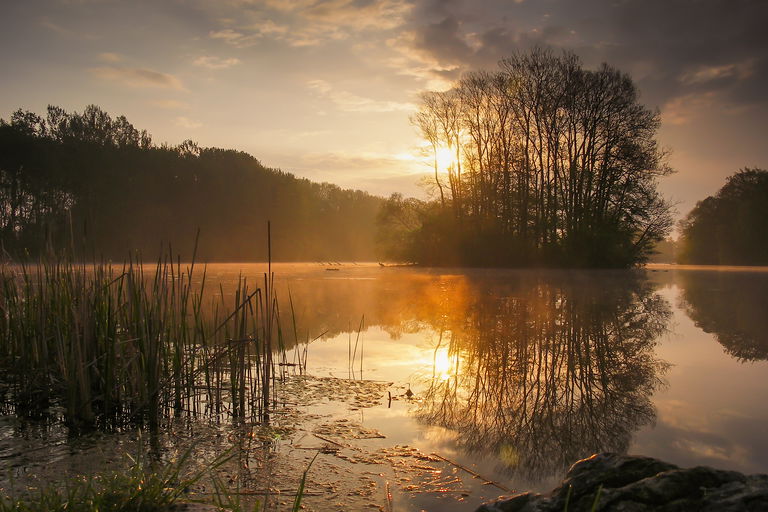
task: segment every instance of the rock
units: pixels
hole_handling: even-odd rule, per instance
[[[652,458],[603,453],[577,462],[569,470],[562,484],[546,495],[529,493],[522,493],[509,499],[485,504],[478,508],[476,512],[556,512],[605,511],[628,512],[662,511],[676,512],[691,511],[722,511],[727,512],[768,510],[768,475],[744,475],[738,472],[719,470],[703,466],[686,469]]]

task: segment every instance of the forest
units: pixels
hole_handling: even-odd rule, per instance
[[[681,222],[679,227],[680,235],[678,257],[680,263],[724,265],[768,265],[768,171],[755,168],[744,168],[728,178],[726,183],[714,196],[710,196],[699,202]]]
[[[629,76],[605,64],[597,70],[586,70],[574,53],[537,49],[502,60],[497,71],[467,73],[451,91],[424,93],[412,122],[429,145],[434,174],[431,184],[435,197],[430,202],[391,196],[379,216],[380,239],[392,258],[442,265],[513,266],[624,267],[643,262],[674,225],[668,204],[657,191],[657,179],[671,172],[655,139],[660,123],[659,114],[639,104],[638,91]]]
[[[255,157],[240,151],[201,147],[189,140],[175,146],[154,144],[149,133],[134,127],[124,116],[113,117],[94,104],[77,114],[52,105],[43,116],[24,110],[16,110],[8,120],[0,120],[0,229],[3,251],[12,256],[37,255],[46,250],[70,246],[85,256],[123,260],[131,251],[136,251],[153,260],[166,247],[190,259],[199,229],[198,256],[206,261],[265,261],[267,257],[267,220],[271,221],[273,258],[284,261],[335,261],[374,260],[375,234],[372,230],[382,199],[361,191],[345,190],[328,183],[315,183],[263,165]]]

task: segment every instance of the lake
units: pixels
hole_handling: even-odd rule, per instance
[[[750,473],[768,471],[768,444],[766,440],[768,376],[768,270],[762,268],[686,267],[655,265],[636,271],[476,270],[382,267],[376,264],[273,264],[280,297],[280,313],[286,356],[279,403],[269,427],[180,418],[158,435],[131,431],[74,436],[59,424],[24,422],[8,414],[0,418],[0,459],[7,468],[1,486],[39,485],[65,475],[121,465],[122,454],[144,447],[158,459],[167,461],[192,446],[202,462],[231,447],[236,455],[222,475],[247,500],[259,499],[269,509],[284,510],[311,458],[320,453],[310,469],[304,504],[312,510],[472,510],[482,501],[524,490],[546,491],[556,485],[573,462],[603,450],[658,457],[681,466],[708,465]],[[240,275],[259,284],[267,267],[262,264],[215,264],[207,266],[207,287],[227,302]],[[306,360],[306,372],[292,364]],[[204,485],[195,491],[202,495],[212,490]]]

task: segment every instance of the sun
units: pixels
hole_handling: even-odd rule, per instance
[[[447,380],[456,372],[457,361],[452,357],[447,348],[439,348],[433,355],[433,374],[436,379],[441,380]]]
[[[450,148],[444,147],[439,147],[436,151],[436,158],[437,162],[438,170],[443,171],[447,171],[454,166],[455,156]]]

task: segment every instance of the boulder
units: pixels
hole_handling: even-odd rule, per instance
[[[688,511],[759,511],[768,510],[768,474],[745,475],[738,472],[721,470],[702,466],[685,469],[653,458],[604,453],[577,462],[569,470],[562,484],[547,494],[522,493],[505,500],[484,504],[475,512],[563,512],[602,511],[630,512],[659,511],[679,512]]]

